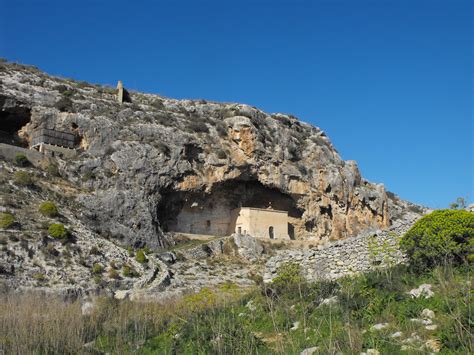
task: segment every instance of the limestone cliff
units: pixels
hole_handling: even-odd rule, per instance
[[[73,133],[77,138],[77,156],[70,159],[58,159],[61,174],[82,190],[76,201],[82,205],[80,219],[93,231],[123,243],[138,246],[163,247],[167,242],[167,232],[176,229],[180,213],[189,213],[197,224],[187,227],[203,234],[214,220],[224,224],[230,210],[238,206],[267,207],[288,210],[290,219],[289,232],[294,239],[340,239],[355,235],[364,230],[388,227],[391,223],[391,208],[383,185],[370,183],[362,178],[355,161],[343,161],[323,131],[292,116],[283,114],[269,114],[248,105],[191,100],[175,100],[155,95],[131,92],[131,102],[117,103],[114,89],[71,80],[52,77],[34,68],[10,63],[0,63],[0,140],[27,147],[36,128],[46,128]]]

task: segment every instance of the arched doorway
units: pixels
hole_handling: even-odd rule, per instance
[[[269,235],[270,239],[274,239],[274,230],[273,226],[270,226],[269,229]]]

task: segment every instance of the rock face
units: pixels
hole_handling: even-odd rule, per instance
[[[222,212],[241,206],[265,208],[271,203],[274,208],[288,210],[293,237],[297,239],[334,240],[347,238],[367,229],[381,229],[389,226],[395,219],[400,200],[388,198],[383,185],[372,184],[362,178],[355,161],[343,161],[322,130],[288,115],[267,113],[246,105],[187,100],[180,101],[149,94],[131,93],[131,102],[117,103],[114,89],[51,77],[34,68],[8,63],[0,63],[0,125],[4,144],[8,141],[27,146],[35,129],[46,128],[73,133],[77,139],[78,154],[74,159],[60,160],[60,173],[81,188],[83,192],[76,200],[83,206],[81,219],[92,231],[111,238],[124,245],[162,247],[169,241],[166,234],[183,210],[194,212],[203,225],[195,226],[200,232]]]

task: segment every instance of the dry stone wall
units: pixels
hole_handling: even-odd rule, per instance
[[[307,280],[311,282],[321,280],[333,280],[345,276],[353,275],[370,271],[378,267],[385,267],[405,262],[407,257],[400,251],[398,246],[399,242],[399,236],[392,230],[368,233],[320,247],[308,250],[292,251],[284,251],[273,257],[267,262],[264,277],[264,282],[270,282],[277,274],[278,267],[287,262],[293,262],[301,265],[302,269]]]
[[[410,208],[412,204],[399,201],[403,208],[399,213],[397,220],[393,222],[389,229],[381,230],[368,230],[356,236],[307,250],[290,251],[286,250],[282,251],[267,261],[264,274],[264,282],[270,282],[277,274],[278,266],[288,262],[293,262],[301,265],[304,275],[309,282],[320,280],[333,280],[338,278],[367,272],[379,268],[387,267],[406,262],[406,257],[399,248],[399,240],[420,217],[421,213]],[[424,213],[429,213],[429,210],[424,210]]]

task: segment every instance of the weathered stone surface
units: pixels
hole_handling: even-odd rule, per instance
[[[153,248],[162,247],[167,243],[164,212],[160,207],[168,197],[175,197],[180,193],[193,193],[205,199],[226,182],[229,190],[245,182],[259,183],[264,191],[276,191],[291,198],[296,216],[292,221],[297,238],[321,240],[348,238],[364,230],[384,228],[397,221],[394,216],[401,201],[388,198],[383,185],[372,184],[362,179],[356,163],[342,160],[322,130],[284,114],[268,114],[247,105],[217,103],[204,101],[175,100],[149,94],[133,93],[133,103],[119,104],[115,97],[115,90],[51,77],[35,69],[3,62],[0,66],[0,108],[14,115],[19,109],[31,114],[27,123],[20,128],[22,140],[29,141],[34,130],[43,127],[74,133],[78,137],[79,156],[62,164],[61,169],[66,176],[84,189],[84,193],[76,200],[85,206],[81,218],[88,227],[97,232],[136,247],[147,245]],[[66,92],[71,105],[66,109],[57,105],[58,101],[65,98]]]
[[[6,287],[21,292],[33,289],[70,298],[106,295],[137,300],[171,298],[200,289],[234,283],[239,287],[248,287],[259,281],[266,261],[264,280],[271,280],[281,262],[293,261],[301,264],[310,280],[331,279],[366,271],[385,262],[386,253],[372,258],[368,247],[371,236],[376,235],[377,245],[395,246],[395,240],[385,228],[390,226],[390,232],[400,235],[425,210],[385,191],[383,185],[372,184],[362,178],[355,162],[342,160],[322,130],[287,115],[266,113],[247,105],[171,99],[149,94],[133,93],[132,102],[117,103],[115,89],[51,77],[31,67],[0,62],[0,128],[0,172],[0,211],[12,212],[18,220],[15,228],[0,231],[2,246],[0,253],[0,288]],[[288,211],[293,237],[303,244],[314,244],[310,250],[277,250],[248,236],[212,238],[198,245],[193,240],[188,247],[164,254],[162,247],[176,247],[176,235],[170,226],[184,208],[200,211],[189,223],[191,230],[194,223],[215,222],[234,208],[245,206],[266,208],[270,205]],[[73,133],[76,138],[77,155],[73,158],[47,157],[35,151],[25,150],[38,127]],[[72,231],[73,241],[66,243],[50,238],[45,233],[51,220],[39,215],[38,207],[44,200],[55,200],[60,210],[59,221]],[[36,180],[34,188],[17,186],[13,178],[19,169],[29,174]],[[139,263],[128,246],[135,250],[147,246],[148,263]],[[18,152],[26,154],[33,166],[20,168],[13,163]],[[404,256],[395,248],[387,254],[395,262],[404,262]],[[101,274],[93,271],[95,263],[103,267]]]
[[[234,242],[238,248],[239,254],[250,261],[254,261],[260,258],[264,250],[261,244],[257,238],[252,237],[248,235],[244,235],[234,234],[233,237]]]

